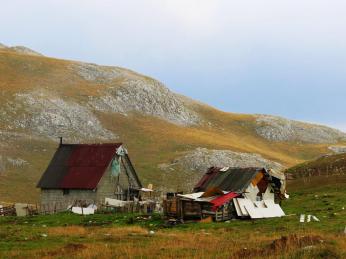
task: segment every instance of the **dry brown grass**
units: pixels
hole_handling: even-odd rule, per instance
[[[159,231],[152,235],[147,230],[137,226],[132,227],[98,228],[69,227],[54,228],[48,233],[60,235],[67,235],[79,233],[88,236],[88,242],[73,242],[65,243],[59,247],[42,250],[42,249],[30,251],[26,256],[45,258],[66,258],[70,257],[77,258],[274,258],[283,257],[312,258],[313,256],[321,254],[335,258],[341,258],[342,253],[346,252],[346,236],[335,236],[323,234],[317,231],[299,231],[295,234],[282,234],[278,233],[270,234],[264,234],[256,231],[252,233],[248,231],[240,232],[229,229],[217,229],[185,231],[179,230],[165,230]],[[9,255],[14,256],[20,256],[22,252],[14,251]],[[333,243],[337,245],[330,245]]]
[[[48,234],[51,236],[82,236],[87,234],[87,232],[86,228],[78,226],[69,226],[65,227],[52,227],[48,229]]]

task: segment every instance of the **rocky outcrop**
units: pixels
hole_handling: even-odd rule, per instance
[[[18,53],[29,55],[39,56],[43,56],[42,54],[35,51],[29,48],[22,46],[13,46],[15,47],[10,47],[9,49],[14,51]]]
[[[330,146],[329,149],[335,153],[338,154],[346,153],[346,146]]]
[[[126,115],[131,112],[138,112],[147,115],[153,116],[173,123],[178,125],[187,126],[197,124],[200,120],[198,114],[188,107],[187,107],[185,103],[179,96],[172,92],[166,87],[157,81],[153,80],[135,79],[125,79],[120,86],[109,90],[107,94],[99,98],[92,98],[89,104],[97,110],[104,111],[117,112]]]
[[[81,77],[85,80],[97,83],[109,83],[113,82],[114,79],[118,78],[123,74],[122,69],[116,67],[100,66],[95,64],[79,62],[75,62],[77,63],[72,63],[69,67],[70,69],[74,71]]]
[[[1,43],[0,44],[0,49],[5,49],[19,53],[28,55],[39,56],[43,56],[42,54],[31,49],[24,46],[14,46],[10,47],[5,45]]]
[[[341,140],[346,140],[346,134],[338,130],[330,128],[325,126],[310,124],[292,120],[287,119],[275,116],[265,115],[259,115],[256,119],[256,130],[257,134],[268,140],[273,141],[289,141],[309,143],[335,143]]]
[[[185,126],[197,124],[200,120],[198,114],[191,109],[184,98],[174,93],[161,83],[148,77],[140,75],[129,70],[117,67],[100,66],[94,64],[78,62],[72,64],[69,68],[74,71],[82,78],[90,82],[108,85],[107,89],[101,92],[101,97],[90,97],[89,105],[94,109],[99,111],[120,113],[126,115],[132,112],[138,112],[142,114],[156,117],[180,125]]]
[[[286,170],[286,176],[293,179],[296,178],[306,177],[327,176],[339,176],[346,175],[346,153],[339,154],[329,154],[321,156],[317,159],[300,164]]]
[[[195,171],[201,173],[205,173],[207,169],[213,166],[218,167],[262,167],[269,168],[277,170],[282,170],[283,166],[279,163],[268,160],[257,154],[245,153],[236,152],[228,150],[211,150],[204,148],[198,148],[194,150],[189,152],[185,155],[176,159],[170,164],[162,164],[158,166],[165,171],[170,170],[182,169],[189,171]]]
[[[4,157],[0,155],[0,174],[5,173],[6,171],[6,169],[13,168],[21,168],[29,164],[28,163],[26,160],[19,158]]]
[[[0,156],[0,174],[4,173],[5,171],[5,166],[2,156]]]
[[[16,119],[14,123],[16,128],[23,128],[31,130],[35,134],[41,135],[52,138],[63,136],[68,139],[98,139],[109,140],[117,137],[111,132],[103,128],[99,120],[94,115],[94,114],[85,107],[72,101],[66,101],[56,96],[41,92],[33,92],[29,93],[16,94],[17,103],[21,103],[24,110],[20,117]]]

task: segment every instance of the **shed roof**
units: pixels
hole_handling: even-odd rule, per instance
[[[207,172],[197,184],[194,189],[196,191],[205,191],[211,188],[215,188],[216,187],[224,191],[235,192],[243,192],[248,186],[253,178],[260,172],[266,172],[265,168],[257,168],[253,167],[247,168],[230,168],[226,170],[220,170],[221,168],[211,167]]]
[[[40,180],[37,187],[47,189],[95,189],[106,170],[122,143],[109,143],[105,144],[61,144],[55,153],[53,158]]]

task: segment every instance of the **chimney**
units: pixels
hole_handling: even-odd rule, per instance
[[[59,146],[62,146],[63,142],[63,137],[59,137],[60,141],[60,142]]]

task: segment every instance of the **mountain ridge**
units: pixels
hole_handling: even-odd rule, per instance
[[[197,150],[199,155],[191,155],[190,159],[213,161],[215,157],[220,157],[225,161],[239,161],[239,165],[244,165],[244,156],[250,165],[261,160],[263,166],[269,163],[277,163],[285,167],[291,166],[326,153],[331,144],[344,145],[346,138],[346,134],[328,127],[293,121],[269,115],[259,115],[227,113],[174,92],[155,79],[124,68],[98,65],[15,52],[7,48],[0,48],[0,55],[0,115],[0,151],[2,156],[0,168],[0,196],[11,198],[7,185],[14,184],[25,192],[30,189],[32,193],[27,198],[31,200],[37,199],[38,193],[34,186],[40,175],[47,165],[57,145],[57,138],[62,135],[67,142],[109,142],[120,141],[125,143],[144,183],[152,182],[158,186],[176,190],[183,187],[186,178],[193,179],[199,176],[201,172],[190,170],[180,170],[170,171],[164,170],[159,165],[170,164]],[[12,161],[26,161],[21,163]]]

